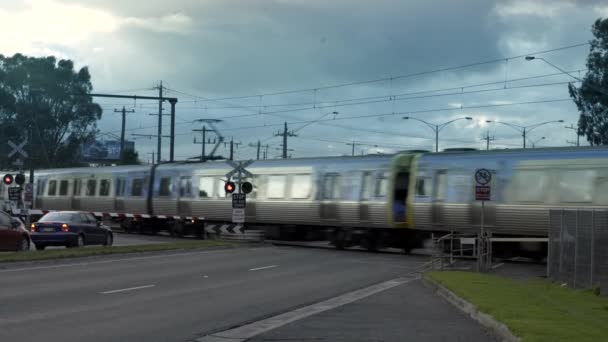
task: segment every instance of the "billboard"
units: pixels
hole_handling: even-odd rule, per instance
[[[82,160],[120,160],[120,141],[114,140],[109,140],[107,141],[96,141],[90,144],[83,146],[82,151]],[[135,149],[133,141],[125,141],[125,150],[133,150]]]

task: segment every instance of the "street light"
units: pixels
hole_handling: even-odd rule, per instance
[[[402,118],[406,120],[412,119],[410,120],[415,120],[423,123],[430,127],[435,133],[435,138],[436,152],[438,152],[438,141],[439,131],[443,129],[444,127],[453,122],[461,120],[472,120],[472,117],[462,117],[440,124],[433,124],[424,120],[413,117],[410,117],[407,116]]]
[[[541,60],[547,64],[565,74],[582,83],[582,79],[579,78],[573,75],[554,64],[545,59],[541,57],[531,56],[525,56],[525,60],[528,61],[537,60]],[[586,84],[588,87],[604,95],[608,95],[608,91],[604,89],[595,86],[591,84]]]
[[[526,136],[528,132],[538,127],[551,123],[562,123],[565,121],[563,120],[558,120],[548,121],[532,125],[524,126],[522,126],[510,123],[502,122],[498,121],[486,120],[486,123],[497,123],[505,125],[515,129],[522,133],[523,141],[523,147],[525,150],[526,146]]]
[[[536,144],[542,140],[546,139],[545,138],[544,136],[540,138],[535,141],[531,141],[532,145],[532,148],[536,148]]]

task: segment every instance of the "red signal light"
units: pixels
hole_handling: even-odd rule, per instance
[[[9,185],[13,183],[13,176],[10,174],[6,174],[3,178],[3,180],[4,184]]]
[[[225,183],[225,191],[228,193],[233,193],[235,189],[235,184],[232,182],[229,181]]]

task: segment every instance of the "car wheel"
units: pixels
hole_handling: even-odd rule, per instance
[[[37,244],[35,246],[36,250],[43,250],[47,247],[45,245]]]
[[[80,248],[85,246],[85,240],[83,235],[78,235],[77,241],[76,243],[76,247]]]
[[[29,251],[30,249],[30,244],[29,240],[25,237],[23,237],[20,242],[18,249],[18,251]]]
[[[113,244],[113,235],[109,233],[108,233],[105,238],[104,246],[112,246]]]

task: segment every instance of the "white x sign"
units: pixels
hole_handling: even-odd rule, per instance
[[[18,153],[24,158],[28,158],[28,154],[27,153],[23,148],[27,143],[27,139],[23,141],[18,145],[9,140],[8,144],[12,149],[12,150],[8,155],[9,159],[10,158],[17,153]]]
[[[226,174],[226,178],[230,178],[236,173],[243,174],[247,177],[253,177],[253,174],[252,174],[244,168],[254,163],[253,162],[253,160],[250,160],[242,162],[236,162],[228,160],[229,161],[225,161],[234,168],[233,170]]]

